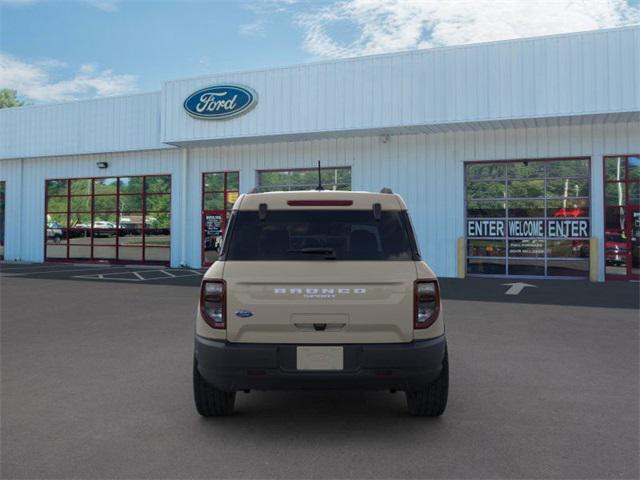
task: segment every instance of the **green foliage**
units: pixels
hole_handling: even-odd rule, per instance
[[[260,191],[266,191],[311,190],[316,188],[318,184],[318,176],[317,169],[275,171],[260,172],[259,179]],[[328,190],[351,190],[351,168],[322,168],[321,175],[323,187]]]
[[[472,182],[467,185],[467,193],[469,198],[491,198],[496,199],[505,197],[505,184],[503,180],[499,182]]]
[[[527,198],[544,197],[545,185],[544,180],[525,180],[521,181],[509,181],[507,197],[518,198]]]
[[[146,199],[146,212],[170,212],[170,194],[158,194],[156,195],[147,195],[145,201]]]
[[[17,90],[8,89],[4,88],[5,89],[0,89],[0,108],[6,108],[19,107],[24,105],[24,102],[17,99]]]
[[[146,182],[145,189],[146,193],[169,193],[171,190],[171,176],[151,176],[146,178]]]

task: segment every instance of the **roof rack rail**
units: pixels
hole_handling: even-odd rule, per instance
[[[385,194],[393,194],[393,193],[392,189],[387,187],[383,187],[380,191],[380,193]]]

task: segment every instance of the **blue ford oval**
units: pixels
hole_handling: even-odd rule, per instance
[[[224,119],[236,116],[246,112],[256,104],[257,100],[257,94],[249,87],[237,85],[215,85],[197,91],[190,95],[184,102],[184,108],[192,117],[207,119]]]

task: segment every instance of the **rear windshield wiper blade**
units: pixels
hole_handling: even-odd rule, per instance
[[[324,254],[326,259],[335,259],[336,257],[334,249],[327,247],[307,247],[305,248],[288,250],[287,254],[288,253],[292,253],[315,254]]]

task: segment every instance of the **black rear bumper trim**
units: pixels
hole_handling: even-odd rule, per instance
[[[296,369],[296,350],[297,344],[247,344],[233,343],[196,336],[195,345],[195,357],[200,374],[212,385],[224,391],[250,390],[326,389],[411,390],[421,389],[436,379],[441,370],[446,348],[445,335],[431,339],[414,341],[410,343],[376,344],[342,344],[344,351],[344,369],[339,371],[301,371]]]

